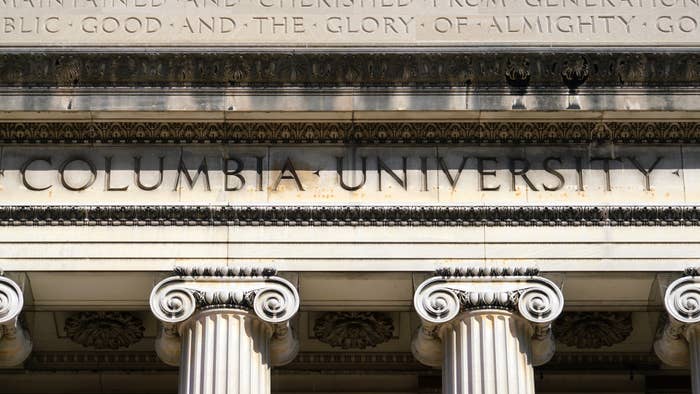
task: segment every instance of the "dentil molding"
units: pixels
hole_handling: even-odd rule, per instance
[[[447,226],[451,227],[496,226],[518,226],[529,227],[552,226],[584,227],[597,226],[656,226],[679,227],[700,225],[700,207],[694,206],[331,206],[274,206],[130,205],[126,206],[106,205],[84,205],[38,206],[26,205],[22,206],[0,206],[0,226],[263,226],[267,227],[288,226],[355,226],[359,227],[392,226]]]

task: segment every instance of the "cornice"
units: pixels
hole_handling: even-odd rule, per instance
[[[694,206],[462,206],[162,206],[158,205],[140,206],[65,206],[0,206],[0,226],[264,226],[268,227],[291,226],[398,226],[439,226],[462,227],[487,226],[517,226],[528,227],[551,226],[700,226],[700,207]]]
[[[475,52],[378,52],[374,53],[324,52],[181,52],[59,52],[55,51],[7,52],[0,54],[0,87],[156,87],[317,86],[459,86],[471,88],[501,88],[521,90],[531,88],[556,88],[574,91],[581,87],[659,87],[698,86],[700,73],[700,54],[694,51],[652,52],[627,51],[589,52],[515,52],[506,50]]]
[[[69,121],[65,122],[0,122],[0,143],[6,144],[27,143],[91,143],[141,144],[208,143],[216,142],[246,144],[299,144],[403,144],[492,143],[496,144],[521,143],[543,144],[560,143],[700,143],[700,122],[688,121],[651,121],[629,122],[607,121],[555,121],[433,122],[78,122]]]

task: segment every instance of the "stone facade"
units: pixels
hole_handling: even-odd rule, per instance
[[[0,392],[11,394],[115,393],[191,394],[402,393],[488,394],[505,393],[700,393],[698,247],[700,232],[700,25],[698,1],[581,1],[251,0],[6,1],[0,5],[0,241]]]

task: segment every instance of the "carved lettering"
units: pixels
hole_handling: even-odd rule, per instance
[[[256,192],[277,192],[285,179],[291,181],[297,191],[308,191],[302,181],[306,177],[317,176],[320,183],[314,186],[314,196],[333,196],[333,188],[353,192],[371,187],[375,191],[386,191],[393,182],[399,190],[409,191],[409,169],[416,172],[414,191],[427,192],[437,190],[495,192],[500,191],[502,186],[497,180],[499,175],[508,176],[510,181],[509,191],[517,191],[518,184],[523,184],[526,189],[547,193],[560,191],[568,187],[580,193],[580,197],[590,198],[584,193],[589,184],[602,184],[607,193],[615,191],[613,178],[633,169],[640,174],[637,190],[652,191],[652,176],[660,177],[667,173],[657,171],[665,157],[659,154],[643,160],[641,154],[647,155],[648,151],[631,152],[620,158],[609,156],[597,156],[586,158],[581,155],[559,155],[553,147],[551,156],[478,156],[479,147],[475,147],[473,156],[464,155],[461,147],[453,156],[444,148],[439,155],[431,156],[425,151],[414,156],[397,155],[389,148],[373,157],[376,162],[376,177],[367,177],[368,157],[360,154],[349,157],[335,156],[323,158],[317,163],[310,162],[302,169],[297,169],[290,157],[285,157],[279,170],[266,169],[264,165],[268,157],[259,155],[247,155],[244,151],[212,158],[212,154],[186,160],[177,150],[159,155],[160,151],[140,156],[120,155],[119,150],[101,155],[56,157],[11,154],[13,163],[8,169],[7,158],[3,162],[4,183],[9,179],[22,190],[42,191],[57,187],[72,191],[81,191],[91,188],[99,177],[103,176],[104,182],[100,191],[155,191],[167,182],[167,191],[180,191],[183,187],[203,191],[240,191],[250,182]],[[336,181],[331,185],[325,184],[322,172],[335,172]],[[255,176],[246,177],[246,163],[254,163]],[[431,179],[447,181],[436,183],[437,189],[431,188]],[[475,169],[467,166],[472,156],[476,161]],[[133,173],[133,189],[129,179],[121,176]],[[120,178],[114,178],[114,168],[119,168]],[[0,193],[13,187],[5,183]],[[16,171],[18,176],[7,177],[8,172]],[[473,183],[463,180],[465,172]],[[682,162],[669,165],[682,167]],[[105,163],[98,169],[95,163]],[[450,193],[451,199],[460,194]],[[569,179],[564,175],[568,173],[573,174]],[[613,165],[624,162],[630,165]],[[679,177],[678,171],[671,173]]]
[[[290,158],[287,158],[275,182],[273,187],[273,191],[277,191],[279,185],[282,180],[294,180],[298,190],[300,191],[304,191],[304,188],[300,179]],[[290,175],[286,175],[287,172]]]
[[[610,165],[611,161],[620,161],[620,158],[607,158],[595,157],[591,158],[591,162],[601,161],[605,177],[605,183],[606,191],[612,191],[612,187],[610,171]]]
[[[367,157],[362,156],[361,159],[361,163],[362,169],[361,173],[362,177],[358,184],[354,186],[350,186],[345,183],[343,179],[343,165],[344,157],[336,157],[336,170],[338,175],[339,185],[345,190],[351,191],[355,191],[361,189],[365,185],[366,181]]]
[[[530,163],[527,159],[517,158],[509,158],[509,168],[511,175],[511,191],[516,191],[516,177],[520,176],[524,180],[528,187],[535,191],[538,190],[532,182],[528,177],[527,174],[530,168]]]
[[[483,165],[487,162],[492,162],[495,164],[499,163],[497,159],[493,157],[477,157],[477,169],[479,176],[479,191],[496,191],[500,190],[500,185],[494,186],[487,186],[485,180],[485,176],[491,176],[496,177],[497,174],[495,170],[485,170]]]
[[[173,191],[177,191],[179,188],[181,180],[181,175],[184,175],[187,184],[190,189],[193,189],[197,181],[202,173],[205,183],[205,187],[207,191],[211,191],[211,187],[208,168],[207,164],[206,157],[203,157],[201,162],[193,178],[192,176],[191,176],[187,167],[184,162],[182,156],[179,161],[177,177]]]
[[[236,191],[242,189],[246,183],[245,179],[241,174],[244,167],[243,162],[239,159],[234,157],[224,158],[224,191]],[[232,187],[230,183],[232,177],[238,178],[238,184]],[[230,167],[232,163],[235,164],[235,169],[231,169]]]
[[[29,190],[36,191],[41,191],[46,190],[52,187],[52,185],[40,186],[36,186],[31,183],[28,178],[26,173],[29,168],[33,163],[42,161],[48,163],[50,166],[52,162],[50,157],[39,157],[35,158],[32,158],[23,163],[20,169],[20,175],[23,186]]]
[[[145,191],[150,191],[155,190],[161,185],[163,181],[164,161],[165,157],[160,155],[159,162],[158,179],[153,185],[149,186],[144,185],[141,180],[141,162],[142,158],[139,156],[134,157],[135,164],[135,168],[134,172],[135,176],[135,182],[138,188]]]
[[[445,161],[443,157],[438,157],[438,164],[440,168],[443,173],[447,178],[450,185],[453,190],[455,189],[458,181],[466,165],[468,157],[463,155],[461,163],[454,177],[451,175],[450,170]]]
[[[549,191],[557,191],[563,188],[565,183],[565,179],[561,173],[552,167],[552,162],[558,162],[561,166],[562,160],[558,157],[547,157],[543,163],[543,167],[545,171],[551,174],[557,178],[557,184],[554,186],[549,186],[543,183],[542,186],[544,190]]]
[[[120,187],[113,187],[111,184],[111,174],[112,162],[112,158],[112,156],[105,157],[105,191],[125,191],[128,189],[128,185]]]
[[[86,189],[90,187],[96,180],[97,175],[97,171],[95,165],[89,160],[85,158],[71,158],[63,162],[59,167],[58,173],[59,175],[59,179],[64,188],[73,191],[81,191]],[[83,184],[77,185],[72,185],[68,180],[65,174],[65,170],[74,163],[84,163],[89,169],[90,177]]]
[[[381,158],[377,157],[378,186],[378,190],[382,192],[382,172],[385,172],[393,179],[406,191],[408,187],[407,176],[407,158],[402,156],[402,162],[403,164],[402,169],[403,177],[401,178],[397,175],[395,171],[390,168]]]
[[[635,156],[631,156],[627,158],[632,162],[635,167],[643,175],[645,183],[645,190],[650,192],[651,188],[650,177],[651,173],[656,167],[660,162],[663,158],[661,156],[657,157],[655,161],[650,165],[648,169],[643,166],[636,158]]]

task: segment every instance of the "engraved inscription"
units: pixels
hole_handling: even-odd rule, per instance
[[[253,203],[281,201],[347,203],[406,202],[421,204],[449,202],[467,205],[484,202],[530,201],[535,202],[627,203],[636,204],[641,202],[700,203],[700,194],[688,192],[687,185],[699,171],[695,154],[682,155],[676,148],[658,148],[632,147],[616,150],[569,147],[556,149],[536,147],[526,149],[514,148],[463,147],[434,149],[429,147],[397,148],[367,147],[348,148],[338,147],[285,149],[262,146],[234,148],[197,148],[180,150],[176,148],[141,148],[137,149],[103,148],[85,152],[77,148],[45,148],[39,153],[34,149],[18,147],[2,147],[0,174],[0,196],[8,204],[49,201],[104,203],[127,201],[150,203],[190,202]]]
[[[150,45],[179,46],[205,45],[226,46],[342,46],[365,45],[405,46],[534,45],[630,46],[671,45],[696,46],[700,44],[700,0],[0,0],[0,46],[102,46],[119,45],[142,46]]]

